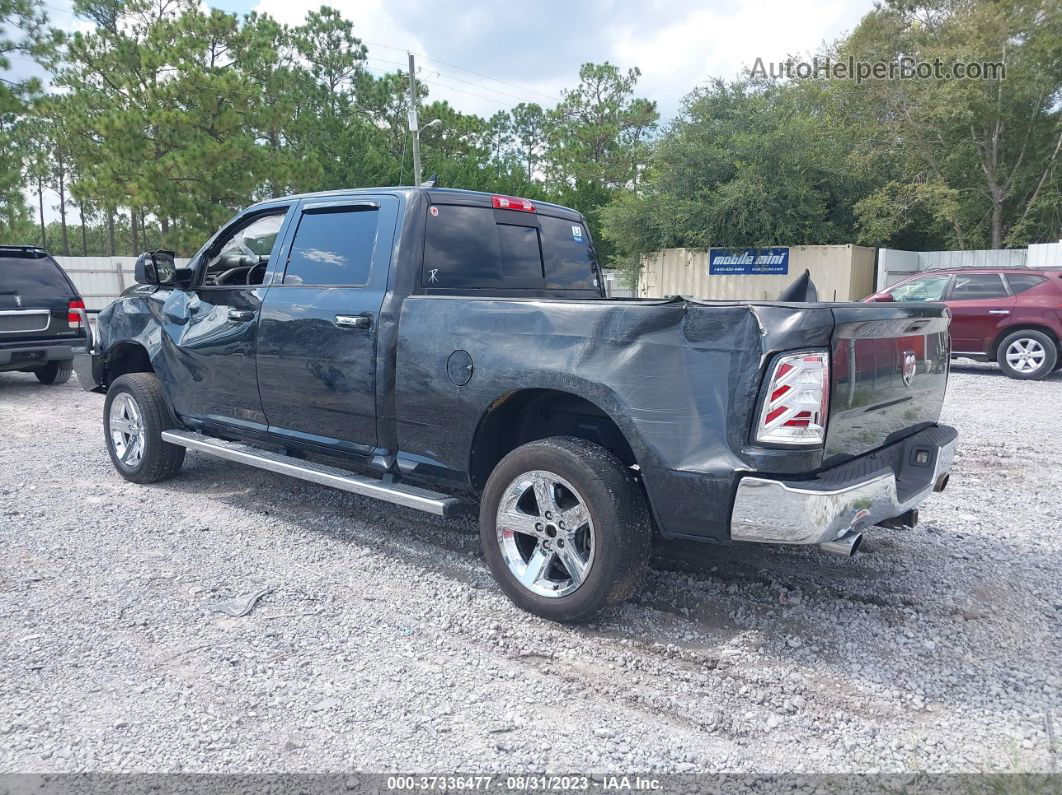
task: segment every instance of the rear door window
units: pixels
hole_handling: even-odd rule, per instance
[[[1000,274],[987,274],[957,274],[948,300],[984,300],[1009,296]]]
[[[73,298],[73,293],[67,280],[57,264],[48,257],[14,257],[0,256],[0,304],[5,307],[30,306],[30,303],[59,298]]]
[[[363,286],[367,284],[376,243],[378,221],[380,214],[377,207],[358,206],[345,208],[339,207],[325,211],[304,211],[294,238],[283,281],[284,285],[310,285]]]

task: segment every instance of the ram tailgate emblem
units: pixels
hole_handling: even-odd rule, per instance
[[[917,359],[914,351],[904,351],[903,358],[902,379],[905,386],[910,387],[917,370]]]

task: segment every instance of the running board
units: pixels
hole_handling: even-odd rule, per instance
[[[444,517],[448,517],[465,511],[466,506],[459,498],[405,484],[389,483],[319,463],[297,459],[247,445],[223,440],[188,431],[167,430],[160,435],[165,442],[237,462],[360,495],[370,497]]]

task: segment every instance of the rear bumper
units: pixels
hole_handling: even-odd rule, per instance
[[[753,476],[743,477],[738,484],[731,516],[731,539],[737,541],[796,544],[818,544],[833,541],[854,531],[896,518],[916,508],[935,490],[942,490],[947,481],[956,447],[957,430],[943,425],[928,428],[901,441],[818,474],[814,480],[790,481]]]
[[[45,341],[8,344],[0,347],[0,369],[7,370],[29,368],[55,360],[70,360],[74,358],[74,352],[85,340],[73,338],[57,342]]]

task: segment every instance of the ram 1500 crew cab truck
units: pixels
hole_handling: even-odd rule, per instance
[[[947,482],[957,432],[938,423],[949,367],[948,313],[943,305],[607,299],[584,216],[562,206],[497,195],[427,187],[340,191],[266,201],[241,212],[198,252],[187,269],[176,269],[168,252],[145,254],[137,261],[137,285],[100,314],[98,337],[77,364],[87,383],[105,387],[105,442],[115,468],[128,480],[151,483],[178,473],[187,448],[444,516],[478,499],[483,551],[493,575],[515,604],[551,620],[576,621],[632,593],[647,562],[652,534],[705,541],[813,544],[850,555],[867,526],[914,521],[917,505]]]

